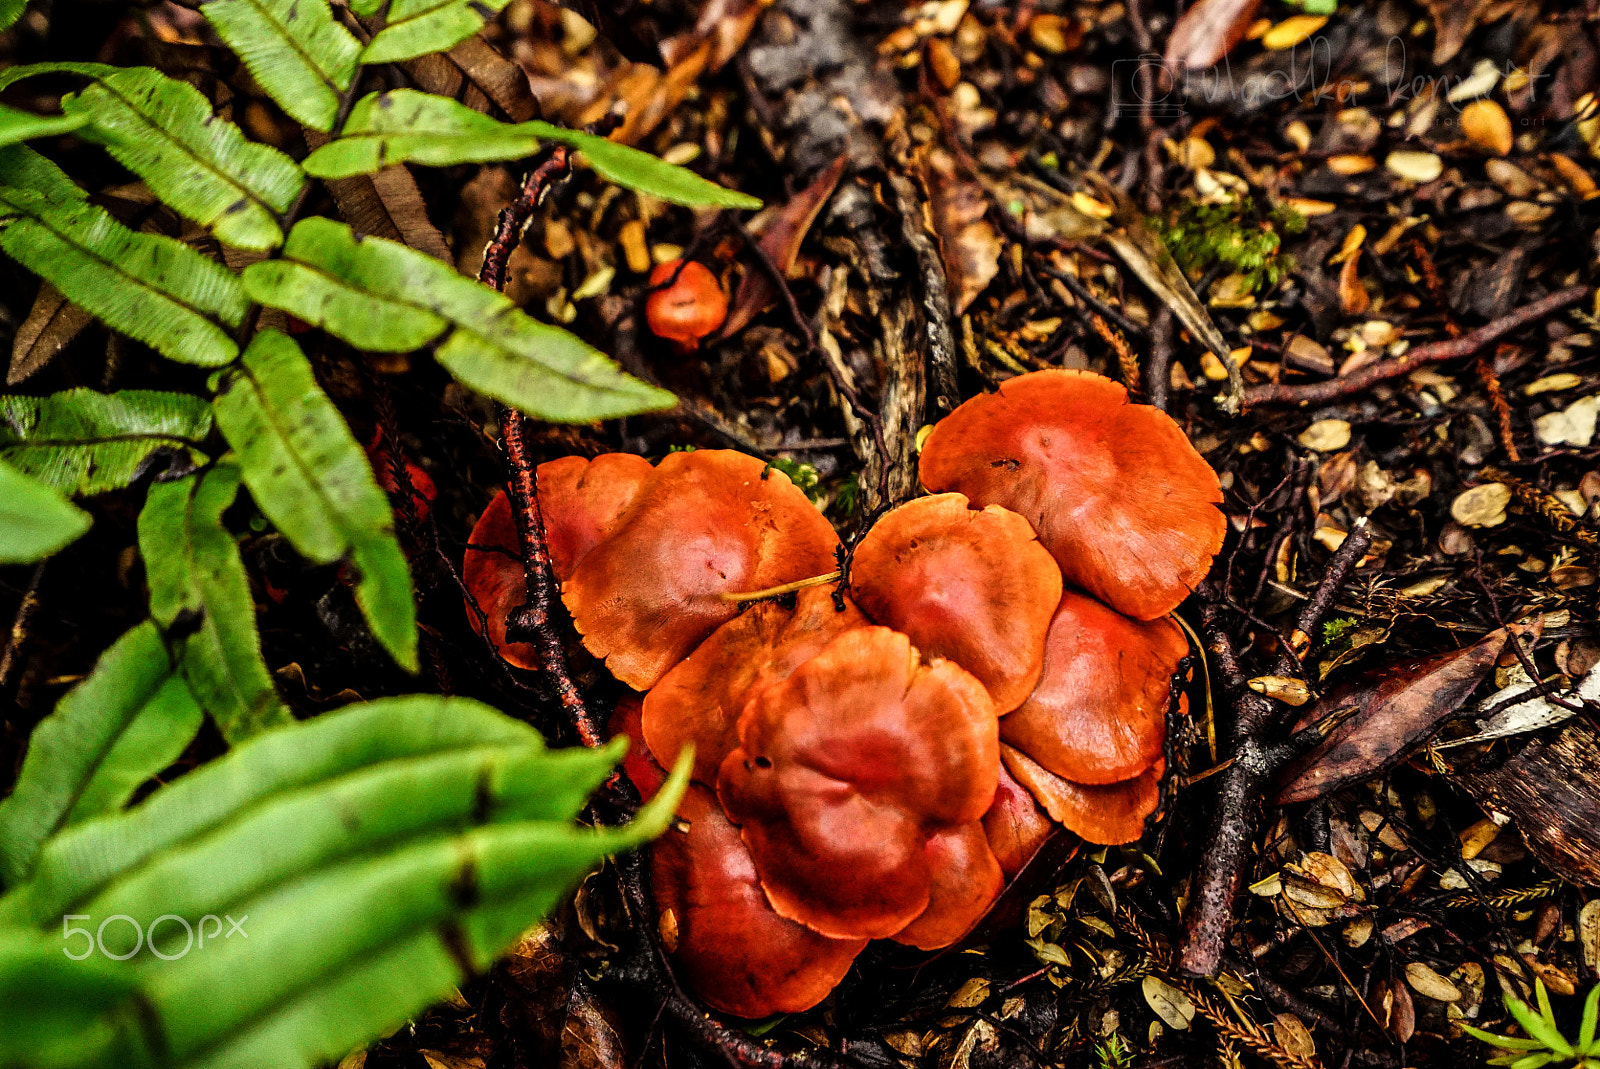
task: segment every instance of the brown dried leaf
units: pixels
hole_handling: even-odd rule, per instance
[[[342,216],[358,232],[402,242],[417,250],[447,262],[452,262],[452,256],[441,234],[428,218],[425,204],[413,178],[404,165],[393,165],[374,174],[324,181]],[[307,128],[306,135],[308,145],[314,149],[327,142],[328,136]]]
[[[30,313],[15,334],[7,384],[14,386],[46,366],[92,319],[88,314],[69,301],[48,282],[41,284]]]
[[[988,199],[980,183],[961,176],[953,156],[941,149],[935,149],[925,154],[919,162],[921,174],[930,196],[931,221],[937,235],[949,285],[952,315],[961,315],[997,274],[1002,247],[997,230],[987,221]]]
[[[751,230],[760,232],[759,246],[785,275],[793,267],[806,234],[831,195],[844,172],[848,157],[842,155],[809,186],[781,207],[766,210],[751,223]],[[751,263],[747,268],[737,288],[720,336],[729,337],[743,329],[776,295],[776,289],[766,272],[758,265]]]
[[[1372,672],[1337,688],[1298,719],[1295,730],[1302,730],[1354,705],[1356,712],[1332,731],[1319,745],[1290,764],[1281,776],[1277,804],[1310,801],[1351,782],[1365,781],[1402,758],[1422,742],[1459,708],[1490,669],[1506,644],[1508,633],[1535,639],[1542,629],[1542,620],[1496,630],[1471,647],[1418,661],[1403,663]]]
[[[1338,290],[1342,310],[1346,315],[1359,316],[1366,312],[1370,304],[1370,295],[1360,281],[1357,268],[1360,260],[1359,248],[1343,265],[1340,272]]]
[[[721,69],[741,49],[751,33],[761,12],[767,5],[760,0],[710,0],[703,8],[692,30],[660,42],[660,53],[670,67],[690,54],[704,41],[712,41],[709,70],[713,72]]]
[[[1175,26],[1169,40],[1164,60],[1167,65],[1192,70],[1207,68],[1218,62],[1245,36],[1260,6],[1260,0],[1199,0],[1184,13]]]
[[[1435,37],[1432,64],[1442,66],[1457,54],[1485,14],[1497,4],[1497,0],[1478,0],[1464,3],[1460,0],[1427,0],[1426,6],[1434,21]]]
[[[478,36],[472,36],[444,53],[432,53],[401,64],[423,90],[450,97],[480,112],[489,113],[496,108],[507,120],[519,122],[540,118],[540,109],[523,69]]]

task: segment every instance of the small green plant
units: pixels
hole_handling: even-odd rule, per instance
[[[1323,623],[1323,638],[1325,644],[1332,644],[1337,642],[1352,630],[1356,628],[1359,622],[1356,618],[1347,616],[1333,618]]]
[[[1293,267],[1293,259],[1279,252],[1283,234],[1296,235],[1304,230],[1307,220],[1293,209],[1276,208],[1261,218],[1249,196],[1239,196],[1226,205],[1186,200],[1166,217],[1150,220],[1163,239],[1181,269],[1194,278],[1216,264],[1244,276],[1248,293],[1275,286]]]
[[[1125,1069],[1132,1064],[1132,1052],[1119,1032],[1115,1032],[1105,1040],[1096,1042],[1094,1050],[1098,1069]]]
[[[1508,1066],[1512,1069],[1541,1069],[1545,1066],[1573,1067],[1577,1069],[1600,1069],[1600,1040],[1596,1039],[1597,1026],[1600,1022],[1600,983],[1591,990],[1586,1000],[1577,1038],[1569,1041],[1561,1032],[1555,1020],[1547,992],[1541,981],[1535,980],[1537,1011],[1508,992],[1503,996],[1507,1009],[1526,1033],[1526,1037],[1501,1036],[1463,1024],[1464,1030],[1479,1040],[1509,1052],[1489,1061],[1489,1065]]]

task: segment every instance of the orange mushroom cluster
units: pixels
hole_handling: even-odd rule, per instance
[[[654,466],[634,455],[566,458],[539,467],[538,490],[555,576],[585,647],[642,697],[621,702],[611,727],[636,742],[626,768],[646,794],[661,782],[660,763],[693,744],[696,764],[677,827],[654,846],[650,864],[664,942],[689,986],[714,1008],[746,1018],[809,1008],[834,988],[868,940],[886,938],[927,950],[949,945],[968,933],[1049,838],[1064,829],[1094,843],[1131,842],[1159,806],[1167,712],[1187,643],[1169,614],[1205,574],[1225,532],[1217,478],[1169,416],[1129,401],[1121,385],[1085,372],[1047,371],[1021,376],[957,409],[931,432],[921,454],[920,479],[932,493],[886,513],[854,548],[847,592],[819,585],[753,603],[738,597],[830,573],[839,543],[831,527],[781,472],[727,450],[673,453]],[[515,530],[503,495],[490,504],[475,529],[463,576],[487,619],[487,636],[510,663],[531,666],[533,650],[505,642],[505,619],[524,599]]]

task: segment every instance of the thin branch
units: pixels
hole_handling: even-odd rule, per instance
[[[1190,977],[1214,977],[1220,968],[1235,899],[1245,873],[1263,790],[1298,749],[1280,742],[1287,707],[1249,689],[1231,638],[1221,624],[1224,599],[1213,591],[1201,610],[1209,659],[1223,688],[1223,698],[1235,711],[1230,765],[1224,773],[1218,791],[1216,818],[1200,866],[1200,883],[1194,895],[1177,961],[1179,972]],[[1330,562],[1314,596],[1301,608],[1291,640],[1278,657],[1277,671],[1281,674],[1299,670],[1299,656],[1309,645],[1309,639],[1370,544],[1371,531],[1364,517],[1359,519]]]
[[[1468,357],[1505,336],[1583,300],[1590,292],[1590,286],[1579,285],[1562,289],[1457,338],[1417,346],[1400,358],[1380,361],[1347,375],[1305,385],[1264,384],[1247,388],[1243,395],[1247,406],[1273,404],[1306,406],[1326,403],[1361,392],[1381,382],[1404,376],[1429,364]]]

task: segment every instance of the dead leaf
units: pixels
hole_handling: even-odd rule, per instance
[[[1442,1002],[1453,1002],[1459,1000],[1462,995],[1461,991],[1438,972],[1422,962],[1411,962],[1404,967],[1406,981],[1417,993]]]
[[[1460,0],[1427,0],[1426,5],[1434,21],[1435,37],[1432,61],[1435,66],[1442,66],[1455,56],[1463,46],[1480,19],[1498,0],[1477,0],[1471,3]]]
[[[992,224],[987,221],[988,199],[980,183],[961,176],[953,156],[941,149],[935,149],[925,154],[920,161],[923,179],[929,191],[932,223],[938,237],[949,286],[953,314],[961,315],[997,274],[1001,249],[999,236]]]
[[[749,224],[752,231],[760,234],[758,245],[786,276],[795,262],[804,239],[844,173],[848,158],[842,154],[802,192],[780,207],[765,210]],[[729,337],[739,332],[778,294],[766,271],[758,264],[750,263],[738,285],[720,336]]]
[[[1415,1010],[1413,1001],[1405,984],[1398,979],[1380,981],[1379,1014],[1389,1031],[1402,1043],[1408,1042],[1415,1032]]]
[[[710,0],[701,10],[694,27],[688,32],[663,40],[660,45],[660,53],[669,66],[677,64],[707,40],[712,42],[708,67],[713,72],[719,70],[738,53],[748,38],[766,4],[760,0]]]
[[[7,384],[14,386],[46,366],[93,319],[47,282],[42,282],[30,312],[15,334]]]
[[[1511,633],[1535,639],[1542,629],[1542,621],[1494,631],[1469,648],[1374,671],[1335,689],[1300,718],[1293,730],[1300,731],[1354,705],[1357,711],[1331,732],[1321,743],[1289,765],[1281,777],[1277,804],[1315,800],[1347,783],[1365,781],[1396,762],[1427,739],[1462,704],[1494,664]]]
[[[1142,982],[1143,995],[1151,1009],[1167,1026],[1180,1031],[1188,1029],[1197,1011],[1193,1002],[1185,993],[1153,975],[1146,975]]]
[[[1485,709],[1500,707],[1496,713],[1475,722],[1476,731],[1471,735],[1439,744],[1441,750],[1493,739],[1515,736],[1564,722],[1577,715],[1573,710],[1553,703],[1542,696],[1535,685],[1524,677],[1523,681],[1506,687],[1483,701],[1480,707]],[[1575,690],[1561,695],[1569,700],[1600,701],[1600,663],[1596,663]],[[1507,700],[1523,694],[1530,695],[1525,699],[1505,706]]]
[[[1279,1046],[1302,1059],[1309,1061],[1315,1058],[1315,1045],[1309,1030],[1299,1018],[1290,1013],[1280,1013],[1275,1015],[1273,1030],[1273,1036]]]
[[[1371,296],[1360,281],[1358,272],[1361,250],[1357,249],[1342,266],[1339,277],[1338,292],[1342,311],[1347,315],[1358,316],[1366,312],[1371,302]]]
[[[1197,70],[1213,66],[1245,37],[1260,6],[1260,0],[1200,0],[1186,10],[1173,29],[1164,58],[1166,64],[1182,69]]]
[[[1461,525],[1471,527],[1493,527],[1503,523],[1506,518],[1505,510],[1511,499],[1510,489],[1502,483],[1486,483],[1466,490],[1456,497],[1451,506],[1451,516]]]
[[[495,108],[514,123],[540,118],[540,109],[522,67],[501,54],[480,36],[471,36],[445,53],[432,53],[401,64],[423,90],[449,97],[485,114]]]
[[[324,181],[345,220],[359,233],[395,240],[443,261],[452,263],[453,259],[441,234],[428,218],[425,204],[413,178],[405,165],[393,165],[373,174]],[[306,128],[307,144],[313,149],[329,141],[328,135]]]

